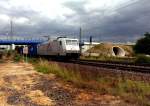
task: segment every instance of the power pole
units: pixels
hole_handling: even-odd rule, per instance
[[[90,36],[90,50],[92,47],[92,36]],[[90,57],[91,55],[91,50],[89,55]]]
[[[12,39],[13,33],[13,23],[11,18],[10,23],[10,35]]]
[[[10,23],[10,41],[13,40],[13,22],[11,18]],[[11,43],[10,48],[11,51],[13,48]]]
[[[82,53],[82,28],[80,26],[79,38],[79,42],[80,52],[80,56]]]
[[[79,38],[79,42],[81,45],[81,40],[82,32],[82,28],[80,26]]]

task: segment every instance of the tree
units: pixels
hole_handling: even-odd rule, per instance
[[[144,34],[144,38],[142,38],[137,41],[135,46],[134,47],[135,52],[138,53],[145,54],[149,54],[150,56],[150,33],[147,32]]]

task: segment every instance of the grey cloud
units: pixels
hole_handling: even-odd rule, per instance
[[[40,13],[31,10],[26,8],[12,8],[10,9],[6,8],[0,4],[0,14],[6,14],[10,16],[13,16],[17,18],[21,17],[25,17],[29,19],[30,21],[36,23],[32,25],[24,24],[26,25],[20,25],[14,24],[14,33],[17,35],[35,35],[61,35],[59,34],[66,35],[76,35],[76,37],[78,37],[79,31],[79,27],[82,26],[83,30],[83,35],[84,39],[89,39],[89,36],[94,36],[92,37],[96,40],[107,41],[115,41],[115,42],[119,41],[123,42],[130,41],[135,41],[137,38],[142,36],[142,34],[150,30],[150,20],[149,22],[150,14],[150,1],[148,0],[141,0],[141,1],[127,7],[121,8],[114,10],[108,12],[106,9],[101,9],[93,10],[89,12],[86,11],[85,7],[84,7],[87,2],[86,1],[78,2],[67,2],[62,5],[76,12],[74,13],[76,14],[68,15],[64,15],[68,21],[82,24],[78,26],[71,26],[66,24],[66,21],[51,20],[48,18],[40,15]],[[0,27],[0,33],[3,34],[7,32],[9,32],[9,22],[7,23],[3,23],[3,27]]]
[[[24,17],[29,19],[31,23],[31,26],[30,23],[21,24],[13,23],[13,29],[14,35],[27,36],[32,36],[49,35],[58,35],[59,37],[60,33],[62,35],[73,35],[77,34],[77,32],[75,28],[71,26],[68,26],[60,22],[55,20],[51,20],[48,18],[40,15],[40,13],[36,12],[26,8],[18,8],[20,7],[12,8],[5,8],[5,6],[1,6],[2,5],[1,2],[3,1],[0,1],[0,10],[0,14],[4,14],[9,16],[17,19],[17,18]],[[8,21],[9,22],[1,23],[0,30],[0,35],[5,35],[10,33],[10,22]],[[32,26],[32,22],[34,23]],[[4,3],[6,3],[5,1]]]
[[[72,10],[78,13],[78,14],[82,14],[86,13],[84,6],[87,2],[85,1],[69,1],[71,2],[67,2],[63,4],[66,8],[67,7]]]
[[[149,11],[150,4],[148,0],[143,0],[138,3],[122,9],[116,11],[117,13],[117,14],[110,16],[109,15],[105,17],[101,20],[100,21],[97,17],[93,18],[95,19],[95,23],[93,25],[91,22],[90,26],[91,25],[88,32],[92,32],[96,39],[97,38],[112,41],[135,41],[137,37],[139,37],[144,33],[148,31],[149,31],[150,27],[150,22],[148,21],[150,17],[150,9]]]

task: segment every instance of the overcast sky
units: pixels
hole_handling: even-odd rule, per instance
[[[88,39],[90,35],[96,40],[106,41],[123,42],[130,41],[134,41],[142,36],[146,32],[150,31],[150,0],[0,0],[0,35],[8,35],[10,31],[10,20],[13,19],[13,29],[14,35],[24,36],[27,35],[33,36],[48,35],[55,36],[62,35],[73,36],[78,37],[79,33],[79,28],[82,27],[83,31],[83,37]]]

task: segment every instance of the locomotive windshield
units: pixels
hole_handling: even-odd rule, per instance
[[[66,45],[78,45],[78,41],[76,40],[66,40]]]

